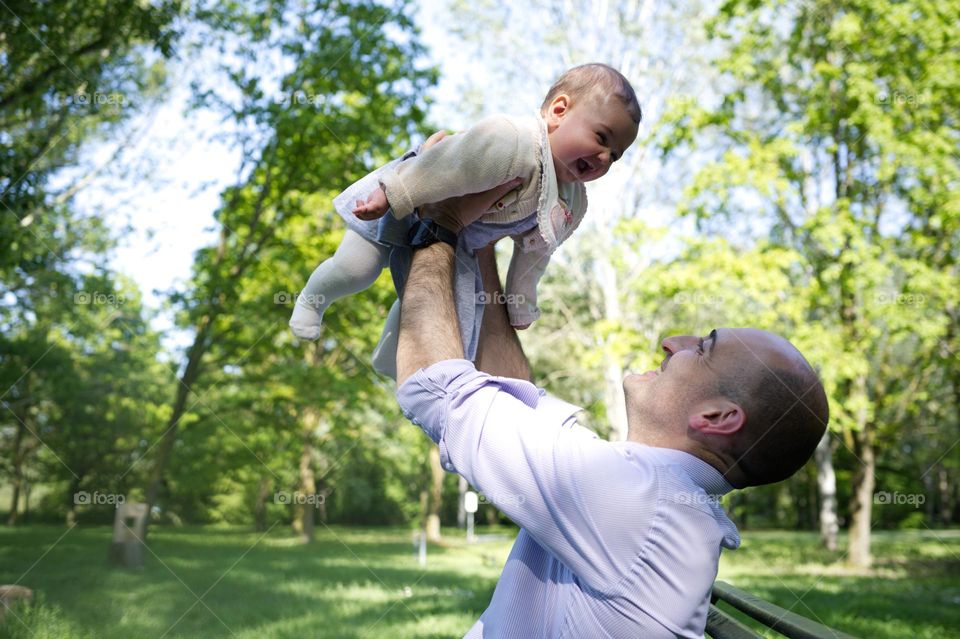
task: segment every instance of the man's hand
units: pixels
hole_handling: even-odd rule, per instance
[[[451,198],[441,202],[421,207],[421,217],[432,219],[442,226],[458,234],[464,228],[478,219],[499,200],[522,183],[522,178],[518,177],[487,191]]]

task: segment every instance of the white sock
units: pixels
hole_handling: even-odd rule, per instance
[[[376,279],[387,265],[389,254],[388,248],[364,238],[353,230],[348,229],[334,255],[319,265],[313,272],[297,299],[289,325],[295,335],[301,339],[314,340],[319,339],[323,313],[334,300],[367,289]]]

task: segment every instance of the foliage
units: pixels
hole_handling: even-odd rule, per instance
[[[960,134],[953,112],[960,81],[960,58],[948,42],[956,37],[960,4],[896,3],[868,0],[861,2],[726,2],[708,26],[709,33],[726,47],[717,62],[723,72],[723,88],[714,100],[679,102],[654,134],[664,152],[671,155],[693,147],[710,158],[689,181],[680,213],[694,217],[705,232],[723,234],[726,229],[794,252],[797,265],[785,291],[800,310],[799,321],[785,330],[820,368],[831,402],[831,428],[841,433],[840,460],[854,472],[851,514],[867,532],[872,499],[874,448],[881,455],[930,419],[940,423],[933,445],[910,482],[915,489],[954,440],[958,421],[941,410],[956,403],[955,391],[937,381],[956,378],[957,358],[942,358],[942,349],[954,352],[956,337],[951,335],[957,307],[958,183],[960,167],[956,152]],[[918,410],[917,399],[937,396]]]

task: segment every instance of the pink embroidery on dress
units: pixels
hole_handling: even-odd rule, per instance
[[[551,211],[551,223],[553,227],[555,236],[561,238],[565,235],[565,231],[573,224],[573,214],[565,204],[561,201],[556,204]]]

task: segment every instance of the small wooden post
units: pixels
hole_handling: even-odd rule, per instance
[[[111,563],[130,568],[142,568],[144,564],[144,538],[147,515],[147,504],[139,502],[123,502],[117,506],[114,525],[112,542],[108,558]]]
[[[16,617],[16,613],[12,612],[13,608],[19,605],[29,605],[33,600],[33,592],[31,589],[17,585],[0,585],[0,624],[2,624],[8,610]]]

